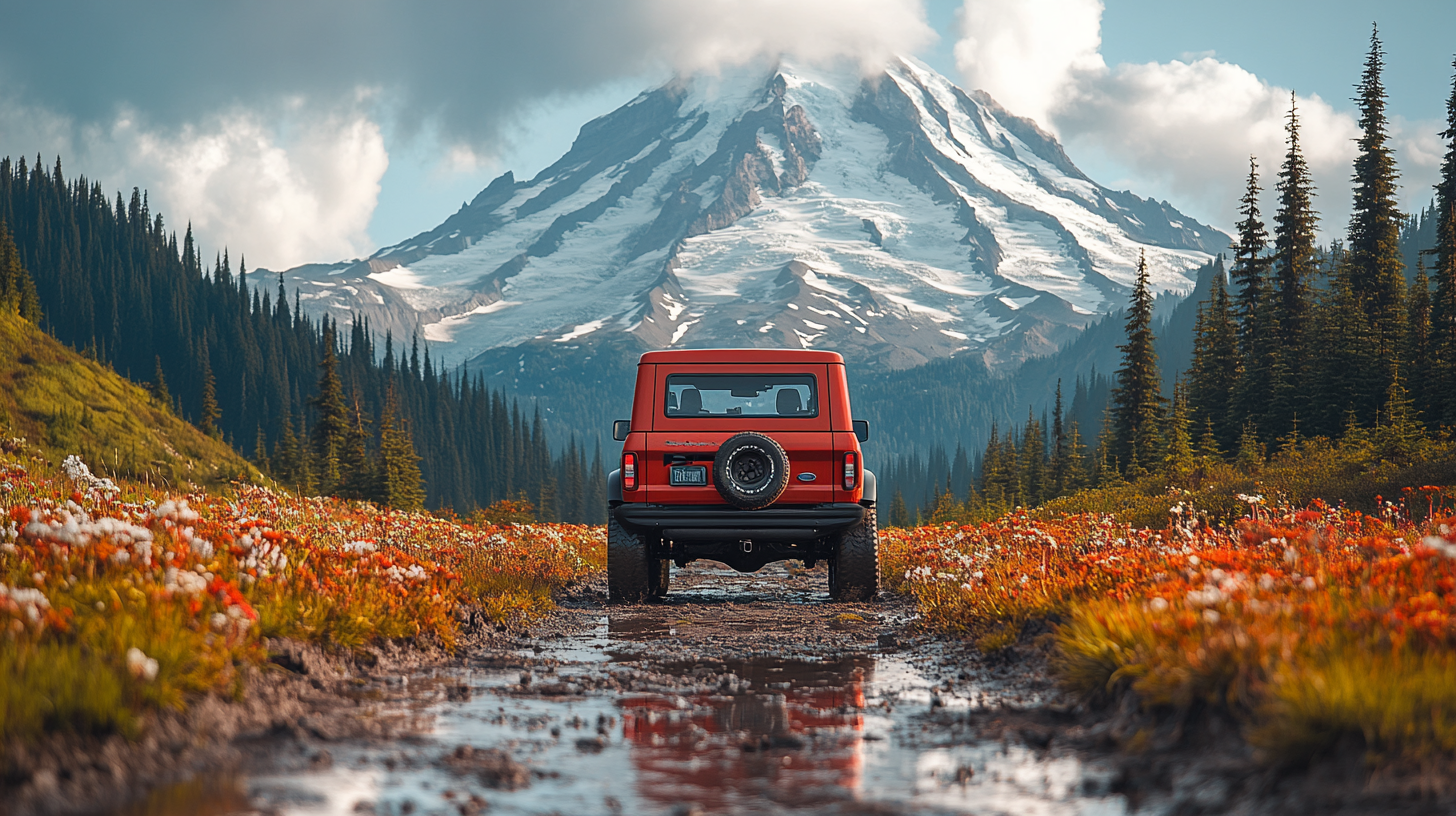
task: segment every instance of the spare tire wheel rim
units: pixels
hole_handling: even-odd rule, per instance
[[[751,495],[758,495],[769,489],[774,483],[774,464],[768,452],[758,445],[746,444],[732,452],[727,463],[727,471],[737,488],[744,493]]]

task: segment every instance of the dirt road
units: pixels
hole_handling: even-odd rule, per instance
[[[749,576],[703,562],[675,573],[673,591],[663,603],[608,607],[603,585],[580,586],[550,617],[524,632],[488,631],[450,660],[418,666],[394,655],[369,668],[337,670],[305,656],[281,659],[290,677],[316,691],[271,728],[239,740],[232,774],[207,773],[157,790],[141,801],[97,812],[109,816],[260,814],[967,814],[1278,813],[1317,803],[1319,812],[1378,813],[1395,804],[1390,798],[1362,795],[1359,768],[1339,769],[1323,781],[1263,770],[1216,735],[1169,751],[1126,754],[1107,735],[1120,726],[1116,715],[1091,716],[1060,701],[1034,645],[992,661],[951,639],[916,632],[911,606],[891,597],[874,604],[830,604],[824,574],[774,565]]]

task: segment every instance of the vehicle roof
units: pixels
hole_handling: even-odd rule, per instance
[[[638,365],[647,364],[788,364],[797,363],[844,364],[843,356],[836,352],[799,349],[742,348],[738,349],[687,349],[650,351],[641,355]]]

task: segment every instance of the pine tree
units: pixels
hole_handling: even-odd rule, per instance
[[[1165,400],[1161,394],[1161,377],[1158,366],[1152,324],[1152,297],[1149,287],[1149,276],[1145,257],[1140,254],[1135,284],[1126,324],[1126,344],[1119,346],[1124,360],[1116,375],[1117,384],[1113,394],[1115,453],[1128,464],[1129,470],[1156,464],[1159,460],[1159,434]]]
[[[1407,370],[1413,373],[1412,399],[1415,413],[1434,430],[1433,422],[1439,413],[1440,407],[1432,387],[1434,383],[1431,376],[1435,367],[1435,358],[1431,333],[1432,328],[1430,283],[1423,260],[1418,260],[1417,273],[1409,294],[1406,345],[1403,356],[1406,361]]]
[[[1069,495],[1087,486],[1089,478],[1086,447],[1082,440],[1078,421],[1073,420],[1068,427],[1065,460],[1065,476],[1057,495]]]
[[[387,389],[385,409],[380,422],[379,464],[380,470],[381,498],[386,505],[401,510],[415,510],[423,507],[424,491],[421,485],[422,478],[418,465],[419,459],[409,433],[401,426],[397,393],[392,384]]]
[[[1055,394],[1052,423],[1052,449],[1050,467],[1050,491],[1053,496],[1062,496],[1068,491],[1069,479],[1069,462],[1068,441],[1063,417],[1062,380],[1058,378]]]
[[[270,463],[268,455],[267,438],[261,425],[257,427],[253,457],[253,463],[262,471],[266,473],[270,471]]]
[[[909,515],[902,491],[898,487],[894,492],[890,506],[890,516],[889,518],[890,526],[897,527],[906,527],[909,523]]]
[[[1163,462],[1164,471],[1174,477],[1184,476],[1192,469],[1194,457],[1190,429],[1192,425],[1189,409],[1187,390],[1184,384],[1180,382],[1175,384],[1172,408],[1168,416],[1164,436],[1167,441],[1167,448]]]
[[[1241,433],[1235,460],[1236,464],[1247,472],[1257,471],[1262,465],[1264,461],[1264,453],[1262,444],[1254,428],[1251,424],[1245,426]]]
[[[1310,282],[1316,271],[1316,237],[1317,215],[1313,209],[1313,183],[1300,146],[1297,106],[1291,93],[1291,107],[1286,126],[1288,149],[1279,174],[1279,208],[1276,214],[1273,264],[1277,290],[1275,317],[1280,340],[1271,377],[1272,411],[1260,432],[1271,438],[1285,434],[1292,426],[1294,416],[1309,413],[1304,407],[1310,402],[1307,363],[1313,357],[1309,352]]]
[[[1206,462],[1212,462],[1222,460],[1223,450],[1220,446],[1213,431],[1213,423],[1211,418],[1206,418],[1202,433],[1199,439],[1197,450],[1197,455]]]
[[[1456,59],[1452,60],[1452,90],[1447,102],[1447,128],[1440,134],[1447,142],[1447,149],[1442,161],[1440,180],[1435,186],[1436,245],[1433,249],[1435,290],[1431,308],[1431,339],[1433,366],[1429,372],[1415,372],[1416,376],[1431,378],[1432,403],[1441,407],[1440,412],[1429,415],[1426,421],[1435,426],[1456,426]]]
[[[342,383],[338,375],[337,343],[334,330],[331,326],[325,329],[323,356],[319,364],[320,374],[317,394],[309,404],[317,410],[317,419],[312,429],[312,450],[317,466],[315,472],[320,480],[319,489],[326,494],[334,494],[342,483],[342,456],[348,429],[348,409],[344,397]]]
[[[7,228],[5,221],[0,218],[0,309],[33,323],[38,323],[41,316],[39,301],[34,282],[22,262],[20,252]]]
[[[350,499],[376,499],[379,495],[377,480],[377,464],[370,459],[368,446],[371,435],[367,428],[371,421],[362,405],[362,396],[356,387],[353,394],[351,416],[349,424],[340,453],[341,471],[342,475],[337,496]]]
[[[1020,480],[1023,487],[1022,505],[1029,507],[1037,506],[1048,498],[1046,446],[1046,442],[1042,426],[1029,409],[1027,422],[1022,435],[1022,442],[1018,458],[1021,462],[1023,475]]]
[[[1405,281],[1399,239],[1404,216],[1396,207],[1397,173],[1393,152],[1387,143],[1386,94],[1381,77],[1385,61],[1377,29],[1372,28],[1371,44],[1361,82],[1356,87],[1362,135],[1358,141],[1359,151],[1354,163],[1354,190],[1353,211],[1349,227],[1348,256],[1350,289],[1373,334],[1374,346],[1360,350],[1371,359],[1361,367],[1374,375],[1371,397],[1358,409],[1364,414],[1371,413],[1387,390],[1399,364],[1406,315],[1404,300]]]
[[[1410,461],[1419,445],[1422,431],[1413,416],[1411,399],[1401,380],[1398,368],[1392,378],[1381,413],[1381,421],[1375,437],[1376,452],[1384,459],[1404,464]]]
[[[1274,322],[1275,303],[1269,278],[1268,233],[1260,215],[1259,200],[1260,191],[1257,161],[1250,156],[1250,171],[1240,211],[1243,217],[1237,226],[1239,235],[1230,276],[1236,288],[1236,310],[1239,329],[1239,372],[1233,386],[1231,416],[1219,421],[1220,434],[1226,445],[1246,421],[1261,421],[1268,405],[1273,385],[1271,377],[1277,345]],[[1193,403],[1196,407],[1200,400],[1196,386]]]
[[[218,403],[216,391],[216,382],[209,362],[204,355],[203,384],[201,399],[201,412],[199,416],[198,426],[207,436],[219,436],[217,423],[221,416],[221,409]],[[206,355],[206,342],[203,346]]]
[[[1196,320],[1194,344],[1187,393],[1190,421],[1198,425],[1211,424],[1215,437],[1221,445],[1231,445],[1237,436],[1236,390],[1240,374],[1240,364],[1236,321],[1221,271],[1214,274],[1209,300],[1200,307]]]
[[[155,359],[155,367],[152,381],[149,386],[149,390],[154,401],[165,410],[170,410],[172,406],[172,397],[167,385],[159,354]]]

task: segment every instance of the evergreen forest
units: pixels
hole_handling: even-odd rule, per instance
[[[51,168],[37,161],[0,159],[0,299],[55,337],[135,381],[148,384],[156,401],[246,454],[281,483],[306,491],[379,501],[401,508],[427,507],[465,513],[505,500],[529,502],[542,520],[602,521],[605,513],[602,455],[572,440],[555,456],[539,413],[529,414],[464,369],[447,372],[414,337],[396,347],[395,338],[377,339],[363,322],[310,317],[300,309],[298,292],[287,293],[279,281],[250,278],[242,256],[235,266],[225,250],[207,264],[188,227],[179,238],[139,190],[110,199],[96,180],[65,177],[59,157]]]

